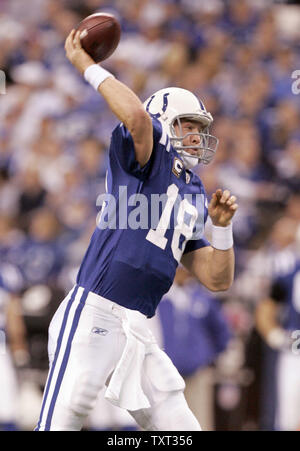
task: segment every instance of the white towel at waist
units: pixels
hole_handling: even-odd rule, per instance
[[[148,329],[143,327],[143,323],[146,318],[138,312],[131,312],[126,309],[117,309],[115,311],[116,315],[120,315],[124,332],[126,336],[126,344],[121,357],[112,375],[108,386],[105,393],[105,398],[115,405],[128,410],[137,410],[150,407],[150,403],[142,388],[142,369],[146,353],[147,345],[155,342],[154,338]]]
[[[142,369],[146,352],[146,343],[145,338],[136,333],[130,326],[130,323],[126,317],[121,320],[126,337],[126,344],[121,357],[112,375],[108,386],[105,393],[105,398],[109,400],[112,403],[124,409],[131,410],[137,410],[150,407],[150,403],[142,388]]]
[[[143,373],[147,373],[147,381],[153,388],[151,395],[151,399],[155,401],[155,398],[158,393],[184,390],[185,384],[183,379],[165,352],[158,347],[156,340],[149,328],[149,320],[140,312],[128,309],[117,304],[94,293],[90,292],[86,303],[90,303],[101,310],[116,317],[121,322],[121,326],[126,336],[126,343],[121,356],[113,372],[107,388],[105,392],[105,398],[113,404],[125,409],[132,411],[150,407],[150,402],[143,389],[142,384]]]

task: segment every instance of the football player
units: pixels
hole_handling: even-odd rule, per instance
[[[290,245],[286,247],[286,252],[278,253],[276,260],[276,272],[273,276],[269,297],[261,300],[256,309],[256,327],[269,347],[279,353],[276,364],[276,381],[275,403],[275,430],[300,430],[300,381],[299,377],[300,371],[300,260],[296,245],[296,235],[298,222],[292,219],[282,218],[279,222],[289,227]]]
[[[73,30],[65,42],[66,56],[85,78],[103,97],[121,123],[113,130],[109,152],[109,166],[107,176],[107,201],[103,202],[102,213],[78,273],[76,284],[60,305],[49,326],[49,351],[50,369],[45,388],[41,412],[36,430],[80,430],[84,420],[95,404],[98,392],[106,385],[105,397],[114,404],[129,411],[143,430],[201,430],[200,426],[189,408],[183,395],[184,381],[166,354],[159,348],[147,327],[147,317],[152,317],[161,298],[171,287],[178,263],[182,262],[201,283],[212,291],[227,290],[232,283],[234,275],[234,256],[231,220],[237,208],[236,199],[229,191],[216,190],[208,206],[202,182],[190,169],[200,163],[208,164],[216,151],[217,139],[208,133],[213,118],[203,104],[189,91],[177,88],[164,89],[157,92],[143,104],[129,88],[100,66],[82,49],[79,32]],[[203,238],[204,224],[209,213],[213,224],[212,245]],[[165,201],[157,214],[150,211],[161,195]]]
[[[29,356],[26,339],[26,329],[21,310],[20,302],[17,293],[20,288],[22,278],[17,269],[13,266],[9,264],[1,264],[0,269],[0,431],[12,431],[18,429],[20,406],[17,401],[20,393],[16,368],[21,368],[29,363]]]

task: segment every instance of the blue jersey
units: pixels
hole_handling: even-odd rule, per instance
[[[38,241],[29,237],[11,251],[8,260],[18,267],[23,277],[23,288],[43,283],[55,284],[59,273],[63,265],[63,257],[60,244],[59,242],[54,240],[48,241]]]
[[[283,327],[290,331],[295,330],[300,330],[300,259],[295,259],[289,267],[281,271],[274,280],[271,293],[271,297],[277,301],[284,303]]]
[[[22,278],[20,273],[16,267],[10,264],[2,263],[0,266],[0,330],[4,330],[6,326],[6,310],[10,297],[10,295],[14,293],[18,293],[22,287]]]
[[[168,136],[163,132],[160,122],[153,118],[153,149],[151,158],[142,169],[135,158],[133,138],[123,124],[119,124],[113,131],[109,153],[109,165],[107,175],[107,192],[103,205],[101,216],[81,265],[76,282],[85,288],[125,307],[139,311],[149,317],[153,316],[160,300],[172,284],[177,266],[183,254],[210,244],[203,238],[204,226],[207,217],[206,196],[202,183],[197,175],[185,170],[182,162],[170,143]]]

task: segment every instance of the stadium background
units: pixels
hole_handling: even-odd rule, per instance
[[[255,328],[255,310],[257,303],[267,295],[276,256],[291,244],[290,229],[291,220],[300,223],[300,97],[292,89],[292,73],[300,67],[300,6],[288,6],[267,0],[211,1],[175,0],[84,0],[0,0],[0,69],[6,73],[6,94],[0,96],[0,273],[9,279],[11,291],[19,293],[30,359],[18,368],[21,410],[20,429],[32,428],[30,413],[36,412],[47,371],[47,328],[52,315],[66,291],[70,289],[95,224],[97,196],[103,192],[110,134],[117,122],[102,99],[77,74],[65,57],[64,40],[71,29],[84,17],[97,11],[110,11],[119,18],[122,28],[121,42],[115,54],[102,65],[133,89],[142,100],[158,89],[169,86],[183,87],[192,91],[203,100],[215,119],[213,130],[220,143],[214,163],[197,169],[209,195],[218,187],[230,189],[238,198],[239,208],[234,224],[234,235],[236,246],[236,280],[231,290],[218,298],[232,334],[227,351],[209,366],[213,390],[209,402],[213,417],[213,428],[219,430],[272,429],[274,417],[272,374],[276,354],[263,343]],[[201,392],[192,394],[201,403]]]

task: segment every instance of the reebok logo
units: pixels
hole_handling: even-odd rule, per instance
[[[91,332],[94,334],[105,336],[108,332],[108,330],[98,327],[93,327]]]

